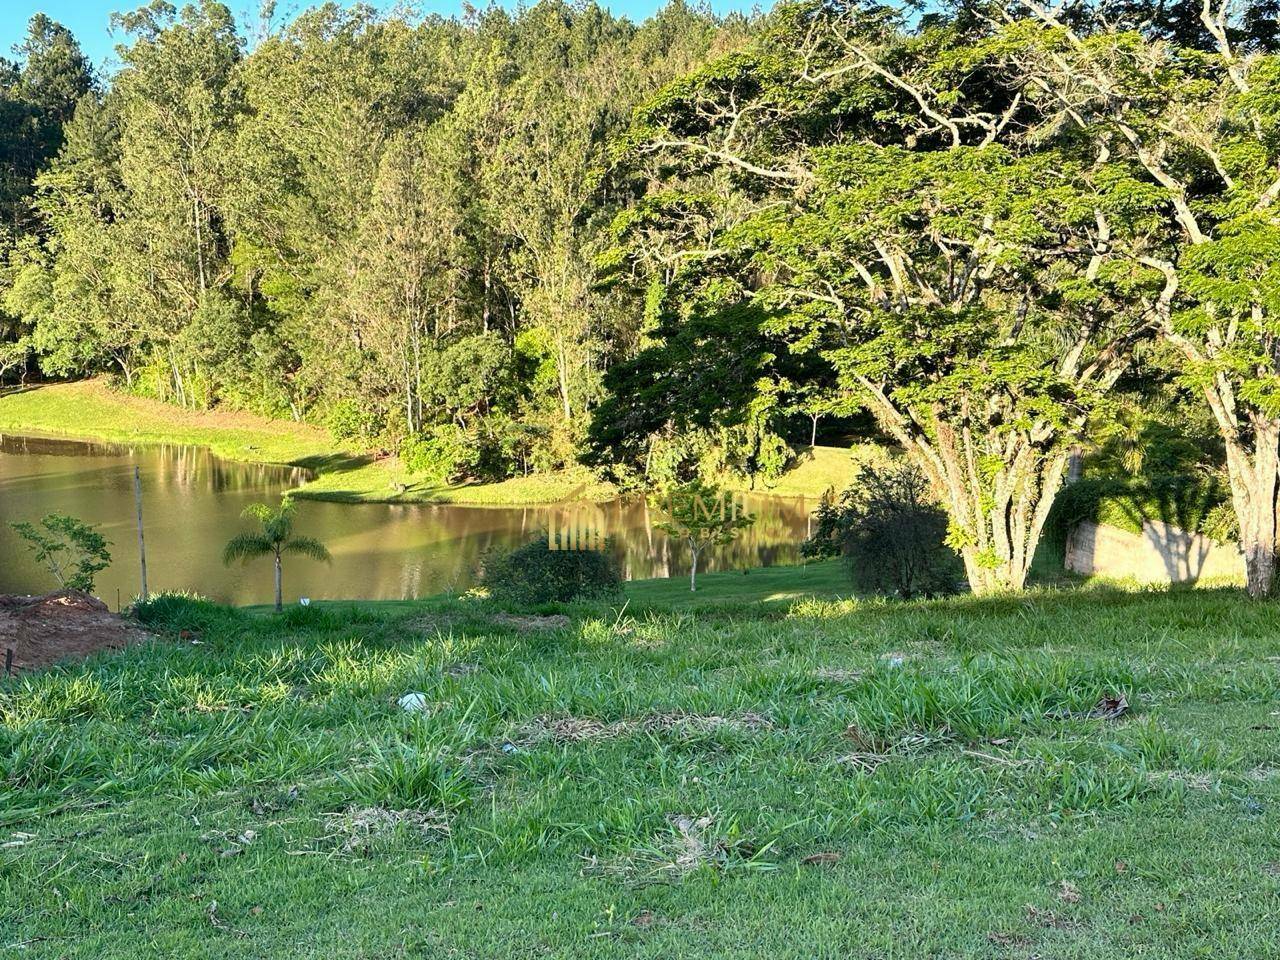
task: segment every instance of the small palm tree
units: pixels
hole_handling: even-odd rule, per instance
[[[275,610],[282,611],[282,554],[287,553],[298,554],[325,562],[331,562],[331,554],[320,541],[309,537],[291,537],[296,506],[286,496],[277,510],[265,504],[253,504],[244,510],[244,518],[258,520],[262,526],[262,532],[239,534],[226,544],[223,555],[223,564],[228,565],[237,560],[246,561],[262,556],[273,555],[275,567]]]

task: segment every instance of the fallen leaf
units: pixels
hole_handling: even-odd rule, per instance
[[[812,854],[802,858],[801,863],[808,865],[813,865],[832,864],[838,862],[841,857],[841,853],[832,851],[830,852],[820,852]]]
[[[1090,712],[1088,717],[1095,719],[1114,720],[1128,712],[1129,706],[1125,697],[1108,695],[1101,698]]]

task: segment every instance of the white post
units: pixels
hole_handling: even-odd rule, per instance
[[[141,576],[141,588],[140,599],[145,602],[148,598],[147,572],[143,523],[142,498],[142,492],[139,467],[135,465],[134,476],[134,486],[136,510],[138,543],[140,556]]]

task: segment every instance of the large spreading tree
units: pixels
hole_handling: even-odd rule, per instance
[[[1149,223],[1140,240],[1126,250],[1136,270],[1156,271],[1163,287],[1154,304],[1161,336],[1172,346],[1184,381],[1198,389],[1209,406],[1225,447],[1227,474],[1252,596],[1269,595],[1275,578],[1280,477],[1280,57],[1275,56],[1274,5],[1247,4],[1236,0],[1203,0],[1187,5],[1182,35],[1152,37],[1145,22],[1121,30],[1099,18],[1072,17],[1060,7],[1026,0],[1003,11],[1005,23],[986,51],[1001,66],[1005,84],[1034,104],[1036,128],[1081,137],[1113,165],[1124,164],[1140,187],[1127,214]],[[1106,173],[1094,167],[1087,176],[1095,191],[1107,189]]]
[[[614,398],[597,419],[596,441],[625,451],[643,447],[637,434],[669,420],[693,423],[710,404],[720,419],[749,418],[757,401],[796,384],[795,367],[807,361],[811,377],[831,376],[848,397],[867,408],[929,478],[950,514],[951,537],[977,593],[1022,587],[1070,454],[1127,364],[1132,344],[1150,331],[1161,290],[1152,270],[1135,272],[1119,251],[1112,207],[1124,207],[1143,186],[1077,138],[1029,127],[1026,97],[1010,87],[981,48],[991,31],[981,22],[968,32],[955,19],[929,19],[913,27],[887,8],[815,2],[787,8],[752,49],[727,57],[668,89],[642,112],[629,155],[647,184],[646,198],[618,224],[636,276],[658,289],[656,344],[614,374]],[[724,387],[690,388],[681,370],[717,370]],[[1124,230],[1142,229],[1138,218],[1124,217]]]

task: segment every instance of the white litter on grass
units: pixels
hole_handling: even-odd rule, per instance
[[[399,707],[406,712],[416,712],[425,710],[428,705],[427,697],[424,693],[418,692],[410,692],[400,697],[397,702]]]
[[[311,601],[309,597],[304,597],[299,599],[299,604],[302,606],[309,606]]]

